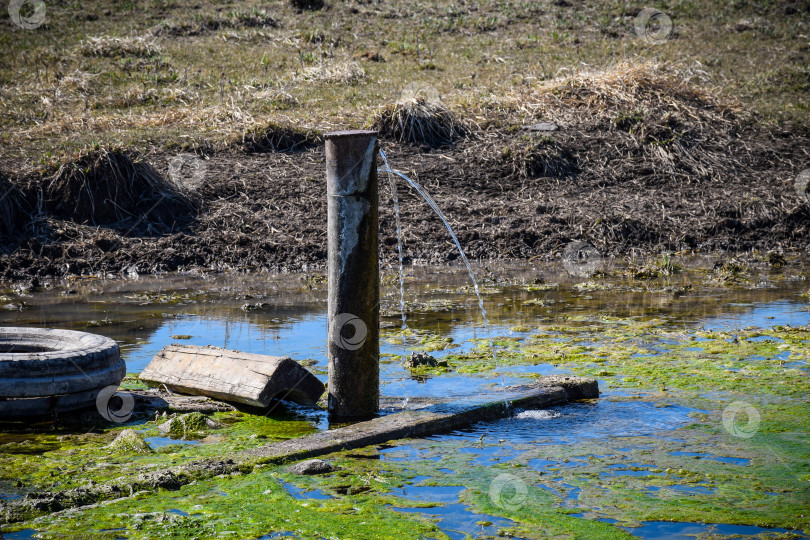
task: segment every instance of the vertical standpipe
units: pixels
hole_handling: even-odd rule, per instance
[[[377,131],[339,131],[325,134],[328,207],[328,411],[335,417],[360,418],[374,415],[379,410],[379,297],[378,224]]]

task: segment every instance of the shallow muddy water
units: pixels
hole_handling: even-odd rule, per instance
[[[741,283],[718,283],[711,272],[696,271],[657,281],[628,280],[616,275],[577,282],[552,270],[516,265],[494,274],[481,266],[478,270],[499,361],[492,362],[476,299],[462,268],[409,268],[405,286],[407,330],[402,330],[395,276],[386,276],[382,306],[381,388],[389,403],[436,403],[439,408],[499,397],[504,386],[523,383],[540,374],[567,373],[592,376],[600,380],[601,398],[538,411],[514,411],[513,417],[445,435],[395,443],[379,450],[376,461],[337,456],[347,471],[376,464],[370,478],[406,475],[400,488],[382,482],[362,504],[431,526],[438,538],[493,537],[538,538],[556,534],[599,538],[627,533],[642,538],[720,538],[784,533],[800,539],[806,520],[797,511],[808,501],[809,457],[798,441],[808,441],[804,415],[808,368],[806,328],[810,322],[803,269],[753,274]],[[130,373],[139,373],[162,347],[173,342],[216,346],[263,354],[291,356],[326,380],[326,285],[319,276],[233,276],[207,278],[171,276],[160,280],[72,282],[66,289],[6,295],[0,324],[63,327],[101,333],[119,341]],[[269,480],[297,505],[339,505],[347,488],[322,478],[302,483],[296,477]],[[327,429],[326,415],[293,408],[283,417],[239,423],[241,431],[224,431],[219,437],[249,444],[248,433],[275,433],[284,418],[295,418],[302,430]],[[723,422],[730,403],[743,402],[758,410],[767,429],[747,439]],[[191,457],[207,450],[206,439],[177,441],[145,426],[143,436],[154,452],[182,452]],[[191,507],[209,504],[210,491],[164,506],[176,525],[200,519]],[[399,357],[420,349],[449,362],[450,368],[412,372],[401,365]],[[509,498],[525,497],[517,506],[492,496],[500,475],[509,475]],[[293,527],[264,530],[262,538],[312,537]],[[20,434],[0,434],[0,443],[17,444]],[[778,389],[789,374],[791,393]],[[143,537],[128,528],[120,537]],[[37,532],[53,526],[38,522]]]
[[[297,360],[312,359],[314,369],[325,381],[326,359],[326,283],[318,276],[272,275],[237,275],[206,278],[182,276],[133,280],[75,280],[65,288],[22,294],[9,293],[1,298],[0,325],[62,327],[98,333],[118,340],[129,373],[139,373],[162,347],[170,343],[217,346],[252,353],[290,356]],[[662,318],[675,330],[687,330],[699,326],[709,330],[808,324],[807,300],[798,296],[808,288],[798,274],[775,283],[766,277],[756,277],[754,288],[702,290],[683,293],[677,289],[692,279],[681,276],[666,281],[656,280],[652,293],[641,290],[650,283],[638,282],[634,288],[622,280],[600,279],[596,290],[554,270],[514,264],[482,285],[493,337],[524,338],[536,330],[539,323],[552,324],[558,320],[587,326],[589,318],[607,314],[638,319]],[[406,283],[407,326],[422,335],[398,338],[400,326],[398,289],[391,278],[383,289],[381,354],[383,394],[390,396],[462,397],[483,391],[487,386],[518,383],[521,376],[560,373],[552,364],[500,366],[485,376],[445,374],[441,377],[413,377],[389,357],[409,354],[425,335],[431,338],[430,353],[437,357],[468,352],[487,337],[467,275],[462,268],[416,268],[409,271]],[[569,339],[560,333],[560,342]],[[483,267],[477,272],[488,275]]]

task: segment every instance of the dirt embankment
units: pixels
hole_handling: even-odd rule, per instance
[[[424,185],[444,209],[470,258],[556,258],[572,240],[587,240],[606,256],[691,251],[807,250],[810,245],[810,207],[795,186],[797,174],[810,166],[808,131],[761,127],[737,105],[723,102],[712,93],[679,82],[678,78],[637,67],[609,73],[581,74],[521,95],[506,96],[484,119],[455,118],[464,128],[455,142],[436,147],[398,142],[385,133],[381,142],[392,165]],[[176,155],[161,153],[144,156],[158,174],[180,179],[190,203],[179,206],[176,223],[163,214],[152,227],[151,206],[136,213],[113,213],[121,219],[100,223],[82,202],[71,219],[64,196],[57,202],[54,175],[12,180],[28,199],[26,220],[13,211],[4,227],[4,244],[0,262],[0,277],[6,280],[57,277],[75,274],[118,274],[200,270],[310,270],[326,263],[326,206],[323,149],[316,137],[284,154],[274,145],[251,150],[239,145],[207,152],[179,169]],[[444,262],[458,257],[443,226],[416,194],[399,182],[406,258],[410,261]],[[396,260],[396,239],[392,203],[385,178],[381,177],[381,240],[383,260]],[[540,121],[551,123],[538,132],[524,128]],[[127,176],[129,191],[139,184]]]

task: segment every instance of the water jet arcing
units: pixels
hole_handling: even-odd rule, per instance
[[[380,172],[397,175],[406,181],[428,204],[445,225],[466,267],[472,282],[482,316],[484,328],[486,329],[490,348],[497,361],[497,357],[491,334],[487,314],[480,289],[470,262],[448,220],[435,201],[425,189],[418,183],[399,171],[392,169],[384,152],[380,150],[380,155],[385,165],[385,169],[379,169]],[[402,271],[401,236],[401,230],[399,225],[398,202],[395,211],[397,215],[397,229],[400,254],[400,268],[401,300],[403,311],[403,323],[404,321],[404,295]],[[392,188],[396,194],[396,189],[392,182]]]

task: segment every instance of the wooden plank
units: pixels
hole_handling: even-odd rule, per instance
[[[165,347],[158,353],[140,375],[141,380],[153,386],[164,386],[171,391],[186,394],[208,396],[217,399],[260,407],[267,407],[274,398],[293,401],[310,406],[317,402],[324,390],[324,385],[317,378],[291,358],[260,355],[209,346],[205,347],[173,344]]]
[[[517,408],[545,408],[580,399],[592,399],[600,396],[596,380],[580,377],[550,376],[540,378],[532,384],[509,387],[502,400],[449,409],[444,405],[413,411],[405,411],[342,427],[276,443],[245,451],[246,455],[257,456],[261,462],[281,463],[316,457],[338,451],[358,448],[404,438],[424,437],[465,428],[477,422],[485,422],[509,416]]]

